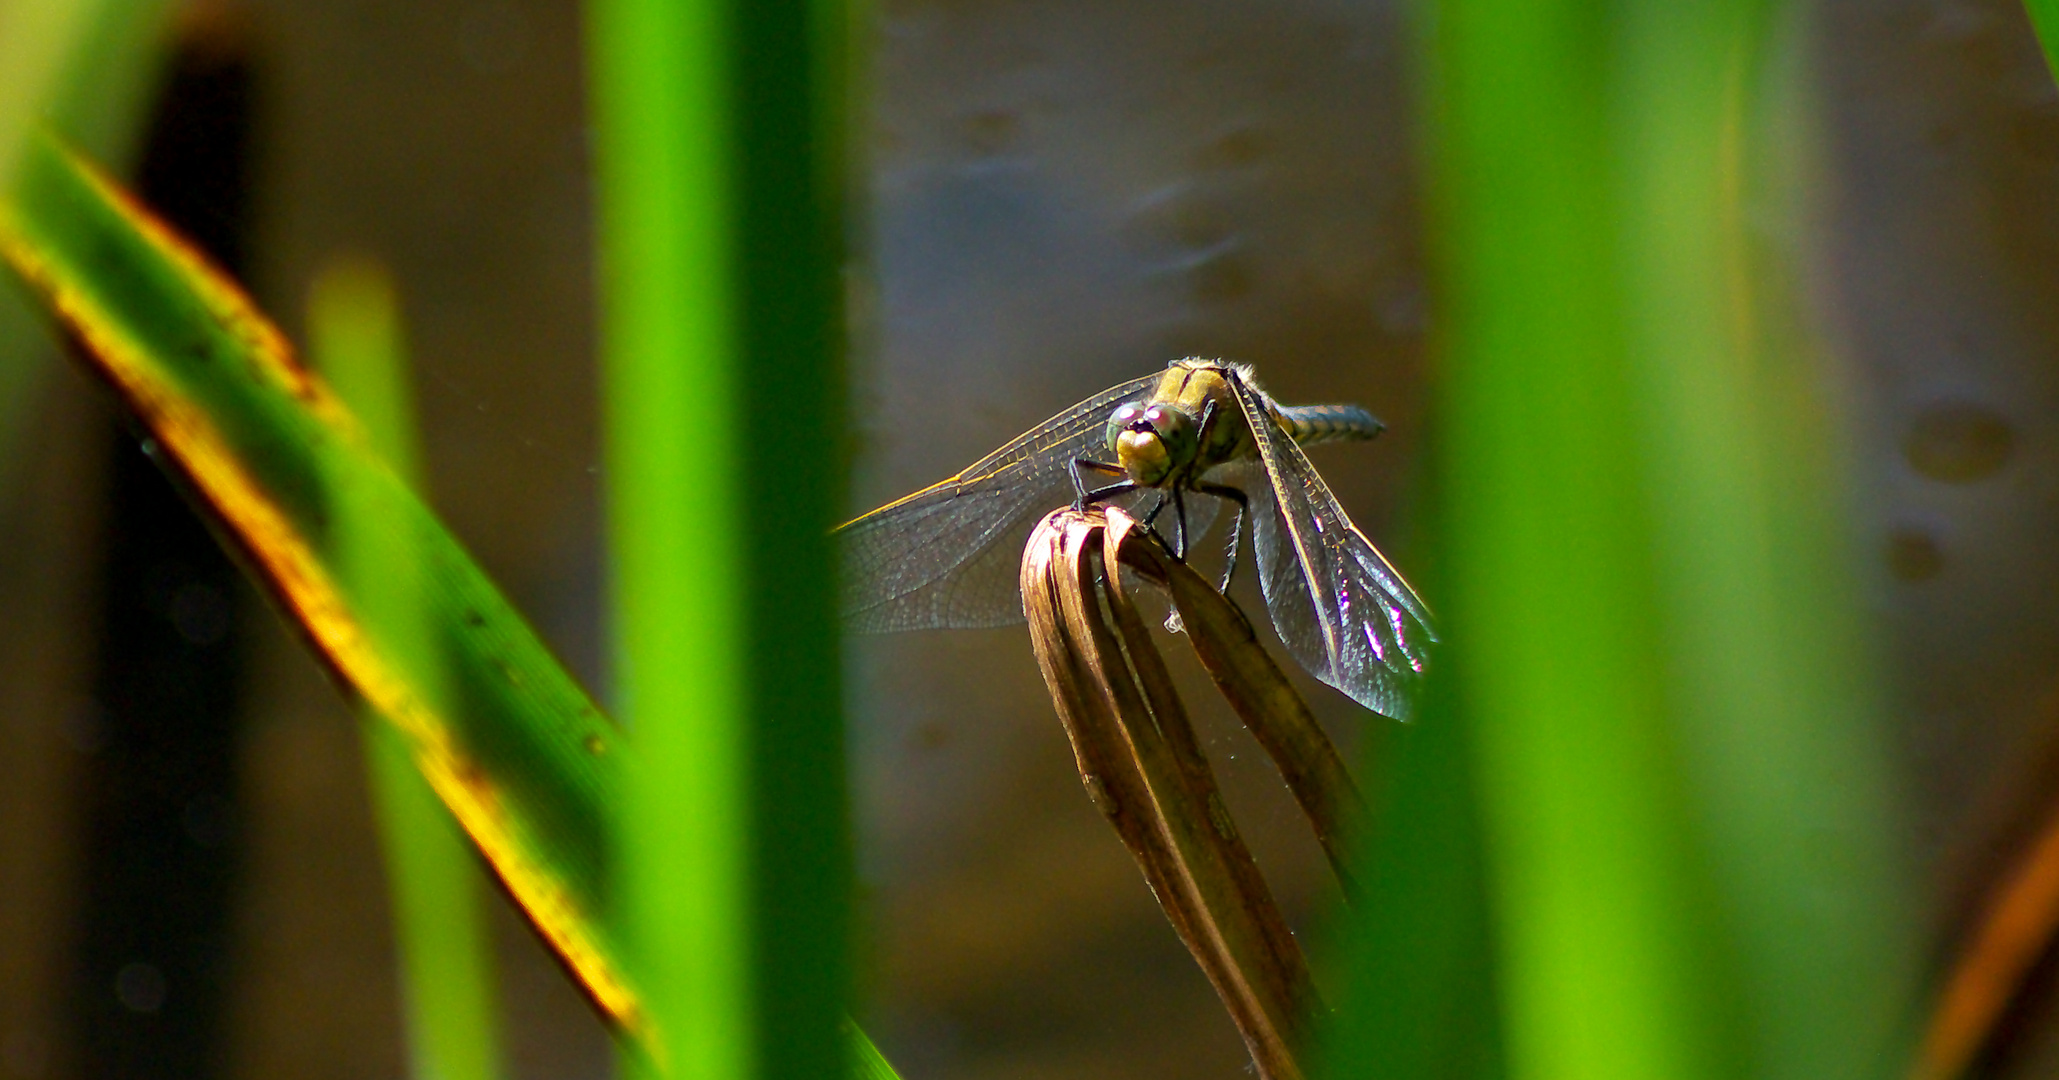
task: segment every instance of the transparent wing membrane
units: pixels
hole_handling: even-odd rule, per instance
[[[1036,519],[1073,501],[1072,462],[1079,457],[1106,460],[1105,428],[1115,407],[1148,394],[1160,378],[1155,374],[1112,387],[1043,422],[953,477],[858,518],[840,529],[845,567],[842,607],[846,626],[856,632],[884,632],[931,628],[972,628],[1010,625],[1023,621],[1017,580],[1021,550]]]
[[[1411,715],[1411,689],[1424,669],[1428,645],[1436,640],[1426,608],[1400,575],[1354,526],[1300,447],[1276,424],[1261,392],[1235,377],[1231,381],[1267,477],[1266,491],[1253,491],[1253,535],[1263,595],[1283,643],[1304,669],[1372,710],[1402,720]]]

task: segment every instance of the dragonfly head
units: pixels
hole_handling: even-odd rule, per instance
[[[1107,433],[1109,447],[1132,480],[1140,485],[1153,486],[1161,484],[1179,468],[1192,460],[1196,452],[1197,424],[1193,415],[1172,404],[1131,402],[1120,407],[1110,416]]]

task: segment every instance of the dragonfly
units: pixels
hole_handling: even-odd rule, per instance
[[[1249,519],[1260,589],[1283,645],[1307,672],[1377,713],[1405,721],[1436,635],[1429,610],[1406,580],[1351,521],[1303,450],[1325,442],[1371,439],[1384,428],[1369,412],[1351,405],[1285,406],[1259,388],[1248,365],[1188,357],[1159,372],[1106,389],[1043,422],[951,477],[854,519],[838,529],[846,569],[841,604],[845,625],[858,633],[1002,626],[1024,622],[1016,568],[1029,532],[1037,520],[1058,507],[1117,502],[1152,526],[1170,509],[1171,550],[1184,559],[1192,536],[1202,535],[1225,505],[1234,508],[1223,588],[1235,572],[1243,523]]]

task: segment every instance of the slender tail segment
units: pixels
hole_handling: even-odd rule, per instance
[[[1278,406],[1278,416],[1297,444],[1305,446],[1325,442],[1370,440],[1382,432],[1385,425],[1364,409],[1354,405]]]

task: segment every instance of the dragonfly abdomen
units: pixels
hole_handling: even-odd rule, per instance
[[[1354,405],[1338,404],[1334,405],[1278,406],[1278,417],[1297,443],[1302,445],[1338,441],[1362,441],[1374,438],[1384,429],[1384,425],[1364,409]]]

